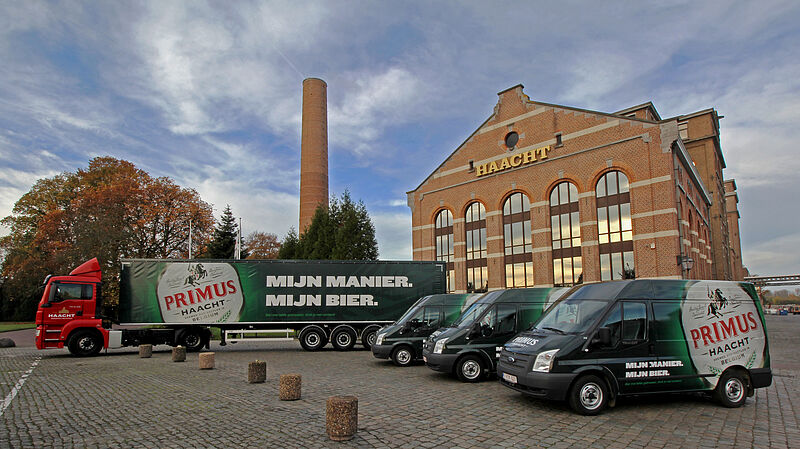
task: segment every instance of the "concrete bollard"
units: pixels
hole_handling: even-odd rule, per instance
[[[289,401],[301,399],[301,374],[286,374],[280,376],[279,389],[279,399],[283,401]]]
[[[172,351],[172,361],[175,362],[184,362],[186,359],[186,348],[182,346],[178,346],[173,348]]]
[[[326,409],[326,431],[330,439],[334,441],[344,441],[352,439],[357,430],[358,420],[358,398],[354,396],[332,396],[327,400]]]
[[[150,358],[152,355],[152,344],[142,344],[140,345],[139,346],[139,357],[142,358]]]
[[[248,365],[247,379],[248,383],[261,383],[265,382],[266,378],[267,367],[265,361],[255,360],[257,361],[250,362]]]
[[[204,353],[199,353],[199,367],[201,370],[208,369],[214,369],[215,365],[215,352],[208,352]]]

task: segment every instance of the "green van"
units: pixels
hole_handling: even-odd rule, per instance
[[[420,360],[422,356],[422,345],[424,340],[440,327],[447,326],[454,321],[483,294],[438,294],[422,297],[397,321],[379,330],[377,334],[375,343],[371,347],[373,355],[380,359],[391,359],[394,364],[402,367],[409,366],[416,360]]]
[[[491,372],[495,371],[497,357],[502,345],[521,330],[527,328],[538,319],[544,310],[569,289],[565,288],[524,288],[492,291],[481,297],[452,324],[431,334],[423,346],[423,358],[428,367],[436,371],[452,373],[465,382],[478,382]]]
[[[498,372],[499,381],[505,386],[534,397],[567,401],[576,412],[588,415],[598,414],[620,396],[671,392],[708,391],[727,407],[741,407],[755,389],[769,386],[772,380],[768,344],[762,309],[752,284],[726,281],[664,280],[627,280],[585,285],[574,288],[542,316],[534,326],[509,341],[501,351]]]

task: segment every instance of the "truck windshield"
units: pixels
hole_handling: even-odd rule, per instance
[[[569,333],[576,334],[580,334],[586,331],[602,314],[609,302],[608,300],[593,300],[569,298],[558,302],[549,309],[530,330],[545,330],[565,334]]]

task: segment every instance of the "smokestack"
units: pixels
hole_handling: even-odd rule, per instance
[[[299,234],[302,234],[311,222],[315,211],[319,204],[328,207],[328,153],[327,130],[327,85],[323,80],[316,78],[307,78],[303,82],[302,126],[301,137],[301,175],[300,198]]]

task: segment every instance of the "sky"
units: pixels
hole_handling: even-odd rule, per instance
[[[398,2],[320,1],[204,2],[198,1],[70,2],[0,2],[0,217],[10,215],[14,204],[38,179],[87,166],[92,157],[108,155],[128,160],[155,176],[169,176],[182,186],[196,189],[218,217],[227,203],[242,221],[244,233],[263,230],[283,237],[298,220],[302,79],[319,76],[328,84],[329,174],[331,193],[338,196],[347,188],[353,197],[364,201],[375,224],[381,259],[412,259],[411,212],[406,203],[406,192],[415,188],[492,113],[499,91],[521,83],[532,100],[609,112],[652,101],[663,118],[714,107],[721,115],[721,143],[727,167],[723,177],[737,179],[744,263],[754,275],[800,274],[800,161],[795,140],[800,123],[800,5],[795,1],[532,2],[504,1],[414,1]]]

